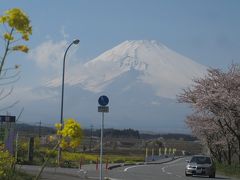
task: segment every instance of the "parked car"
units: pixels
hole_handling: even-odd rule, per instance
[[[185,174],[186,176],[199,175],[207,176],[211,178],[215,178],[216,169],[212,158],[210,156],[200,155],[194,155],[191,159],[190,161],[186,161],[189,163],[186,166],[185,170]]]

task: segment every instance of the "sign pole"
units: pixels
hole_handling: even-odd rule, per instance
[[[98,102],[100,106],[98,106],[98,112],[102,112],[102,116],[101,129],[101,133],[100,148],[100,180],[103,180],[103,138],[104,122],[104,112],[109,112],[109,107],[105,105],[107,105],[109,101],[108,97],[103,95],[99,97]]]
[[[103,162],[102,164],[103,158],[103,136],[104,122],[104,112],[102,112],[102,116],[101,131],[101,141],[100,145],[101,143],[100,152],[100,180],[103,180],[103,175],[102,171],[103,167],[102,169]]]

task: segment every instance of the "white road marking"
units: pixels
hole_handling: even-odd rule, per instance
[[[124,169],[124,172],[126,172],[130,169],[140,167],[149,166],[147,165],[137,165],[135,166],[131,166]],[[181,160],[183,158],[178,158],[180,159],[177,159],[173,161],[167,163],[163,163],[163,164],[167,164],[167,165],[176,163],[177,162]],[[169,174],[173,174],[170,172],[166,172],[165,168],[168,168],[170,166],[166,166],[162,168],[162,172]]]
[[[143,167],[148,165],[137,165],[135,166],[131,166],[127,168],[124,169],[124,172],[126,172],[130,169],[138,167]]]
[[[170,175],[174,173],[166,171],[166,168],[168,168],[176,165],[174,164],[182,159],[181,157],[180,159],[179,159],[166,163],[168,166],[166,166],[162,167],[162,172],[167,174]],[[181,176],[177,175],[174,176],[181,178]]]
[[[175,176],[181,178],[183,176],[177,175]]]

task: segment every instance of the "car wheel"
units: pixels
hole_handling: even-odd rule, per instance
[[[191,176],[191,174],[187,174],[185,171],[185,176]]]

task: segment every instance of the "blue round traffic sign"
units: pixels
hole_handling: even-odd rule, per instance
[[[99,105],[104,106],[106,106],[109,102],[109,100],[107,96],[103,95],[99,97],[98,101]]]

